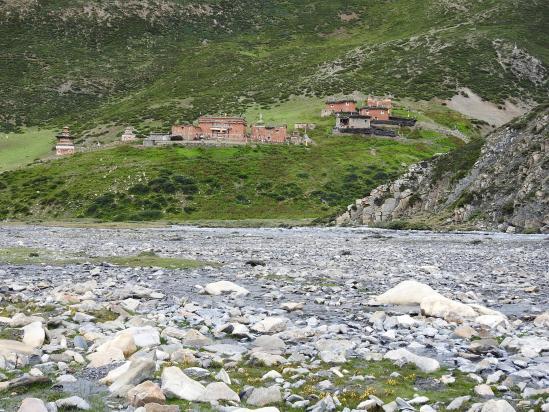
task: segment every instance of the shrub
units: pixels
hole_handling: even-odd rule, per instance
[[[140,221],[156,220],[161,218],[163,215],[162,211],[157,210],[147,210],[132,214],[129,216],[129,220]]]
[[[131,194],[136,195],[143,195],[149,193],[150,190],[149,187],[141,183],[139,183],[129,188],[128,192]]]

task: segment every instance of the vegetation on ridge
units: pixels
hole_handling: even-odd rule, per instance
[[[183,0],[120,3],[56,0],[47,2],[28,3],[24,8],[8,2],[0,8],[0,49],[6,63],[0,75],[0,123],[3,130],[13,130],[25,125],[52,123],[59,127],[64,121],[84,132],[103,124],[168,127],[173,121],[190,121],[201,113],[218,111],[242,113],[255,104],[265,108],[294,96],[323,96],[360,90],[380,94],[390,93],[416,99],[449,98],[462,86],[469,87],[486,99],[497,101],[510,97],[546,97],[546,65],[548,54],[544,39],[547,4],[543,2],[501,0],[449,2],[439,0],[351,1],[296,0],[255,2],[250,0],[202,2]]]

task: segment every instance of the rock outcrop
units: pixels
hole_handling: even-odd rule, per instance
[[[549,149],[548,131],[549,107],[542,106],[516,121],[497,130],[488,136],[485,142],[474,141],[452,152],[412,165],[405,174],[393,182],[377,187],[366,197],[358,200],[336,219],[338,225],[381,225],[397,221],[422,221],[432,226],[449,226],[517,232],[536,232],[549,233],[549,200],[547,182],[549,165],[547,161]]]

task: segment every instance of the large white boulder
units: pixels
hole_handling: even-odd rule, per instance
[[[412,280],[406,280],[393,287],[375,298],[375,303],[382,304],[409,305],[420,304],[425,298],[433,296],[442,296],[428,285]]]
[[[23,331],[24,333],[22,341],[26,344],[32,347],[37,348],[41,347],[45,340],[46,335],[41,321],[37,321],[29,324],[23,327]]]
[[[232,282],[228,281],[219,281],[206,284],[204,289],[207,294],[217,296],[225,293],[229,293],[234,294],[237,296],[244,296],[249,294],[248,290]]]
[[[190,378],[180,369],[178,367],[172,366],[164,369],[161,376],[162,385],[161,386],[164,393],[168,398],[176,398],[186,400],[192,402],[199,402],[203,400],[206,388],[200,383]]]
[[[40,399],[36,398],[25,398],[19,407],[18,412],[48,412],[48,408],[47,410],[45,403]]]
[[[446,298],[446,297],[436,294],[438,295],[429,296],[423,299],[420,304],[421,311],[424,315],[446,319],[448,320],[458,318],[466,318],[475,317],[477,314],[473,308],[466,304]]]

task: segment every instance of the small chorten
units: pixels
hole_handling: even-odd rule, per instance
[[[71,155],[75,153],[75,148],[73,140],[73,137],[69,131],[69,127],[65,126],[62,131],[56,135],[57,140],[56,149],[56,156],[62,156]]]
[[[121,137],[121,142],[136,141],[137,139],[133,127],[127,127]]]

